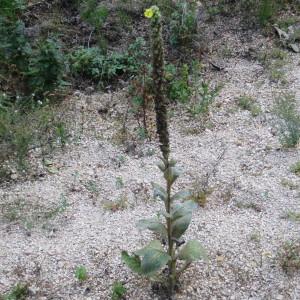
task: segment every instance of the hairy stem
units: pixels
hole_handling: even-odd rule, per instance
[[[167,223],[168,241],[168,253],[171,258],[171,259],[168,265],[169,270],[168,287],[169,293],[171,296],[174,292],[174,290],[176,282],[176,259],[175,255],[174,242],[172,238],[172,218],[168,217],[166,219]],[[171,184],[169,180],[167,180],[167,193],[166,210],[168,214],[169,216],[171,212]],[[170,169],[169,162],[168,163],[167,169]]]
[[[168,160],[170,151],[169,142],[168,122],[167,117],[167,105],[165,97],[165,78],[164,74],[165,72],[164,68],[165,64],[164,59],[164,51],[162,33],[162,27],[161,16],[159,10],[155,14],[151,23],[152,29],[152,43],[153,63],[152,61],[153,68],[152,75],[154,87],[155,106],[156,114],[156,118],[157,132],[159,137],[160,147],[164,158]]]

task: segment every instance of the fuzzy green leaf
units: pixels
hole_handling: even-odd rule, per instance
[[[176,219],[172,224],[172,236],[178,239],[179,238],[181,237],[188,228],[191,221],[192,215],[191,211],[190,213],[187,213],[177,218]]]
[[[187,201],[180,205],[176,205],[172,213],[172,236],[176,238],[180,238],[188,228],[191,221],[192,216],[192,212],[196,205],[194,201]]]
[[[154,190],[154,197],[157,198],[161,199],[162,201],[166,201],[167,197],[167,193],[165,189],[159,185],[155,183],[152,183],[152,186]]]
[[[164,250],[159,240],[152,240],[148,245],[141,249],[135,252],[136,255],[139,256],[143,257],[141,263],[141,274],[149,276],[153,276],[155,272],[156,272],[161,268],[169,261],[170,257]]]
[[[122,252],[121,256],[124,263],[134,272],[140,274],[142,274],[141,264],[141,260],[140,260],[139,256],[135,255],[130,256],[127,252],[128,251],[122,251]]]
[[[159,169],[160,169],[163,173],[166,169],[165,165],[161,162],[160,161],[157,165]]]
[[[174,167],[170,167],[164,172],[164,176],[167,181],[171,184],[173,184],[180,175],[180,172],[178,168]]]
[[[184,260],[188,262],[191,262],[196,261],[201,259],[206,260],[207,260],[207,255],[206,251],[200,242],[196,240],[192,240],[188,242],[187,243],[182,249],[179,254],[179,259]]]
[[[145,275],[151,276],[153,275],[164,266],[166,265],[171,258],[166,252],[153,248],[149,248],[147,252],[145,254],[142,260],[141,265],[142,273]]]
[[[175,218],[178,216],[182,215],[186,213],[193,212],[193,210],[197,208],[197,204],[192,200],[188,200],[181,204],[175,204],[172,210],[172,217]]]
[[[184,190],[182,191],[181,191],[172,196],[172,201],[180,200],[185,201],[191,198],[191,194],[190,191]]]
[[[165,211],[159,211],[159,214],[163,215],[165,218],[171,218],[172,217],[170,213],[168,213]]]
[[[151,241],[148,245],[141,249],[136,251],[135,254],[139,256],[144,256],[150,248],[151,249],[155,249],[161,251],[163,251],[163,248],[160,241],[158,240],[155,240]]]
[[[156,233],[160,234],[163,238],[167,237],[167,231],[165,226],[161,223],[159,221],[157,218],[154,218],[150,219],[144,219],[140,220],[137,224],[137,227],[140,229],[148,229]]]

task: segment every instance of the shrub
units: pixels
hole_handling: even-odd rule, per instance
[[[24,6],[22,1],[13,0],[9,4],[4,1],[5,9],[0,11],[0,58],[3,62],[0,67],[0,85],[7,90],[11,97],[11,101],[15,101],[18,96],[27,100],[43,100],[43,98],[48,92],[52,91],[63,83],[62,78],[66,68],[64,62],[63,54],[57,42],[51,39],[41,40],[36,44],[29,41],[25,35],[25,26],[20,15]]]
[[[63,83],[62,77],[65,70],[64,61],[64,57],[58,43],[51,39],[47,39],[39,44],[34,56],[30,57],[28,68],[25,74],[27,83],[31,93],[37,94],[35,95],[40,96],[44,96],[45,92],[49,92],[62,85]]]
[[[142,54],[142,49],[144,45],[144,39],[138,39],[131,45],[130,45],[127,51],[123,53],[119,53],[113,52],[109,54],[105,55],[102,52],[98,47],[86,48],[79,48],[73,53],[69,56],[71,71],[75,76],[83,76],[92,79],[96,81],[99,80],[106,81],[125,74],[135,74],[139,68],[141,63],[140,58]]]

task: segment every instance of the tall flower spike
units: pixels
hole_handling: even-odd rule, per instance
[[[164,50],[162,32],[162,27],[161,14],[159,9],[157,6],[153,6],[146,10],[144,14],[147,18],[151,19],[152,35],[152,52],[153,68],[152,75],[154,87],[156,118],[157,132],[159,137],[160,147],[163,157],[168,160],[170,151],[169,140],[167,109],[167,105],[165,95],[165,77],[164,75],[165,71]]]

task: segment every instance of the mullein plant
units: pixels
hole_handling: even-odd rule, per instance
[[[185,232],[188,228],[192,217],[192,212],[195,207],[195,202],[191,200],[188,192],[183,191],[173,194],[172,188],[180,173],[176,167],[176,162],[170,158],[170,149],[167,114],[167,102],[165,97],[164,52],[162,33],[162,19],[160,11],[157,6],[153,6],[145,11],[145,17],[151,20],[152,38],[152,45],[153,67],[152,76],[154,89],[157,130],[162,155],[161,162],[157,165],[163,174],[166,183],[165,188],[153,182],[154,196],[164,203],[165,210],[158,213],[156,217],[149,219],[140,220],[137,224],[138,229],[147,229],[155,233],[160,238],[152,241],[142,249],[135,251],[131,256],[125,251],[122,252],[122,259],[127,266],[134,272],[154,280],[162,283],[171,299],[174,294],[176,285],[180,276],[191,264],[194,261],[207,258],[206,252],[198,240],[192,240],[185,242],[182,237]],[[165,272],[159,272],[163,269],[168,270]]]

